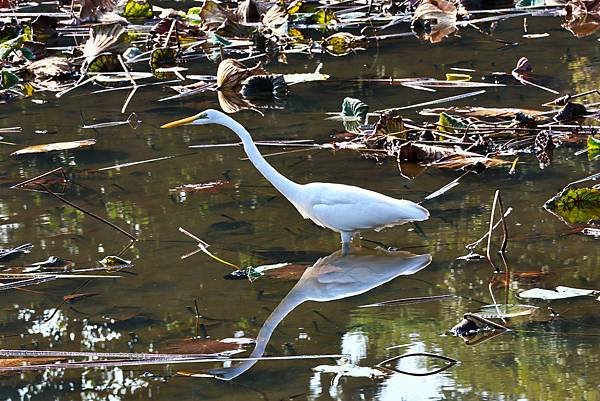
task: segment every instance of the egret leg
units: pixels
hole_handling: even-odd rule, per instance
[[[341,232],[342,254],[344,255],[349,253],[350,251],[350,246],[354,233],[352,232]]]

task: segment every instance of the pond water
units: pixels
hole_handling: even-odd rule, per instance
[[[548,272],[534,287],[553,288],[559,285],[600,290],[598,240],[570,233],[570,228],[542,208],[543,203],[568,183],[598,171],[598,164],[574,153],[585,144],[567,144],[555,150],[553,164],[542,170],[534,156],[522,156],[514,176],[503,166],[466,176],[458,187],[424,204],[432,212],[429,221],[363,234],[363,247],[374,249],[377,242],[409,252],[389,255],[361,250],[349,259],[339,256],[339,235],[306,221],[245,159],[241,147],[188,149],[187,145],[234,142],[238,139],[223,127],[213,126],[159,130],[160,124],[218,106],[216,94],[210,92],[178,102],[156,102],[173,92],[156,87],[141,89],[129,106],[143,122],[137,130],[119,126],[95,131],[80,129],[84,122],[121,120],[126,91],[93,94],[88,86],[57,99],[50,94],[35,96],[48,102],[40,105],[25,100],[3,106],[2,126],[23,126],[23,132],[5,137],[21,146],[96,137],[94,149],[16,158],[8,156],[14,147],[3,146],[0,242],[6,247],[32,242],[34,250],[10,265],[38,262],[54,255],[89,268],[105,256],[119,253],[129,240],[107,226],[41,193],[8,189],[10,185],[63,165],[73,180],[64,197],[134,233],[141,239],[121,255],[136,265],[120,279],[56,281],[31,287],[29,291],[2,291],[1,348],[112,352],[151,352],[167,350],[173,341],[195,336],[260,338],[255,353],[267,356],[347,354],[351,362],[367,368],[398,354],[426,352],[457,359],[460,363],[439,374],[421,377],[395,373],[379,380],[345,377],[333,383],[334,374],[312,370],[318,365],[335,365],[334,359],[261,361],[255,364],[199,364],[48,371],[7,375],[0,379],[0,399],[63,400],[298,400],[600,400],[600,348],[598,302],[593,296],[549,303],[518,300],[515,291],[532,287],[520,282],[511,284],[509,303],[526,303],[540,307],[534,316],[509,320],[514,331],[474,345],[444,333],[462,319],[463,314],[493,303],[487,286],[493,272],[487,260],[466,262],[455,259],[466,254],[465,246],[486,233],[494,190],[500,189],[505,207],[514,208],[507,221],[510,237],[506,262],[515,272]],[[321,143],[331,142],[331,131],[342,129],[340,122],[325,119],[325,112],[338,111],[344,96],[358,97],[375,109],[407,105],[466,92],[450,89],[429,93],[404,87],[359,83],[356,78],[444,77],[451,67],[472,68],[482,72],[511,71],[519,57],[527,56],[542,84],[567,94],[596,88],[600,78],[600,50],[596,35],[577,40],[561,27],[559,18],[529,18],[529,32],[550,32],[549,38],[522,39],[522,19],[501,23],[492,37],[468,29],[436,46],[410,37],[386,41],[365,51],[339,58],[328,56],[288,56],[289,64],[268,66],[272,72],[311,72],[321,62],[329,81],[294,86],[283,110],[267,110],[264,117],[249,111],[234,115],[257,139],[312,139]],[[279,171],[297,182],[330,181],[361,186],[393,196],[417,201],[459,176],[462,172],[428,169],[411,181],[401,176],[394,159],[377,163],[351,151],[320,150],[288,153],[268,158]],[[200,253],[183,259],[197,244],[177,230],[181,226],[211,244],[210,251],[241,267],[287,262],[312,267],[304,277],[262,277],[252,282],[222,278],[232,270]],[[453,104],[534,108],[556,96],[541,90],[514,83]],[[168,192],[177,185],[229,180],[218,190],[179,195]],[[440,301],[369,308],[359,306],[393,299],[453,294]],[[397,369],[424,372],[436,364],[422,356],[401,361]],[[179,157],[115,170],[93,172],[100,167],[173,155]],[[223,368],[213,372],[228,380],[176,376],[177,371],[197,372]],[[203,60],[188,65],[195,74],[214,74],[216,66]],[[99,295],[61,306],[64,295],[87,292]],[[504,302],[504,288],[493,287],[498,302]],[[419,120],[426,119],[410,109],[403,116]],[[195,301],[201,316],[199,329],[193,312]],[[506,48],[494,39],[520,43]],[[561,316],[550,320],[548,305]],[[494,247],[500,247],[501,234],[494,236]],[[265,154],[282,149],[261,148]]]

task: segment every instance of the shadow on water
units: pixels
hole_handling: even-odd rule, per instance
[[[275,329],[284,318],[302,303],[309,301],[325,302],[337,300],[362,294],[388,282],[399,276],[405,276],[415,274],[430,264],[432,260],[431,254],[418,255],[403,251],[397,252],[391,252],[362,248],[344,256],[341,249],[328,256],[319,259],[310,267],[306,270],[298,282],[289,292],[266,320],[257,336],[256,345],[250,357],[259,358],[264,354],[266,347]],[[233,380],[248,370],[258,361],[250,360],[228,368],[211,370],[217,378],[224,380]]]

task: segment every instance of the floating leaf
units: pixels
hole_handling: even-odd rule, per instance
[[[360,100],[355,98],[347,97],[342,101],[342,106],[341,115],[347,118],[354,119],[363,122],[366,118],[367,114],[369,110],[369,106]]]
[[[569,121],[585,116],[589,113],[584,105],[579,103],[569,102],[552,118],[556,121],[564,122]]]
[[[140,19],[153,18],[153,13],[151,4],[145,0],[128,0],[126,4],[122,16],[128,19]]]
[[[364,49],[366,42],[366,38],[363,36],[356,36],[346,32],[338,32],[324,39],[322,46],[327,52],[335,56],[341,56],[346,55],[355,50],[360,49]]]
[[[20,78],[15,74],[7,70],[3,69],[2,71],[1,69],[1,85],[2,89],[8,89],[16,85],[20,82]]]
[[[110,267],[127,266],[132,264],[131,260],[126,260],[118,256],[107,256],[98,262],[104,267]]]
[[[337,19],[335,14],[332,10],[325,8],[321,8],[312,15],[311,20],[315,23],[321,25],[328,25],[331,23],[337,22]]]
[[[21,35],[13,39],[8,40],[0,44],[0,60],[4,60],[14,51],[22,48],[24,41],[25,35]]]
[[[381,135],[385,136],[392,135],[396,138],[407,139],[407,133],[404,128],[404,124],[400,111],[391,110],[384,112],[380,115],[379,119],[375,125],[374,130],[375,135]]]
[[[27,243],[14,248],[0,249],[0,260],[9,260],[24,254],[30,252],[34,245]]]
[[[422,0],[413,14],[411,22],[411,28],[420,39],[424,40],[428,40],[432,43],[437,43],[458,30],[456,26],[458,11],[456,5],[449,1],[443,0]]]
[[[163,79],[170,77],[172,74],[164,72],[160,72],[159,70],[162,69],[175,67],[177,64],[177,51],[174,49],[164,47],[166,48],[157,48],[152,51],[149,63],[154,76],[158,78]]]
[[[124,70],[118,59],[117,55],[109,53],[105,53],[97,56],[93,59],[87,64],[87,73],[103,73],[118,72]]]
[[[520,298],[531,299],[551,300],[555,300],[586,296],[595,296],[600,292],[596,290],[581,289],[563,286],[557,286],[555,290],[551,290],[538,288],[535,288],[523,291],[517,294]]]
[[[83,149],[93,147],[96,143],[96,139],[86,139],[84,140],[73,141],[65,142],[60,142],[47,144],[35,145],[24,148],[16,151],[10,154],[12,156],[17,156],[27,154],[34,154],[50,152],[55,151],[59,151],[77,149]]]
[[[202,23],[202,19],[200,15],[202,11],[202,7],[192,7],[190,8],[189,8],[185,16],[186,21],[191,25],[201,25]]]
[[[436,128],[439,131],[447,133],[456,133],[456,130],[460,129],[464,130],[469,126],[462,121],[462,120],[452,116],[444,112],[440,112],[438,122]]]
[[[565,20],[562,26],[579,38],[591,35],[600,28],[600,2],[596,0],[570,0],[565,7]]]
[[[548,205],[555,210],[555,212],[565,219],[568,223],[586,223],[589,221],[595,221],[600,220],[600,189],[593,187],[584,187],[582,188],[570,188],[557,199],[556,199]]]
[[[600,135],[591,135],[589,136],[588,137],[587,144],[588,156],[589,160],[594,160],[599,154],[600,156]]]
[[[446,80],[449,81],[460,81],[462,82],[471,81],[472,77],[472,76],[467,74],[451,73],[446,73]]]

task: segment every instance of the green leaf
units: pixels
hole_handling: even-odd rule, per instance
[[[581,188],[570,188],[549,206],[554,208],[557,214],[564,218],[568,223],[586,223],[589,221],[600,221],[600,188],[590,187],[585,187]]]
[[[36,57],[34,53],[28,48],[24,46],[20,50],[24,57],[28,60],[32,61],[36,59]]]
[[[153,73],[157,78],[161,79],[165,79],[171,76],[172,74],[157,71],[162,68],[168,68],[175,67],[177,63],[176,57],[177,53],[175,49],[167,48],[157,48],[151,53],[150,62],[150,66]]]
[[[588,158],[589,160],[593,160],[597,158],[600,154],[600,135],[595,135],[597,136],[590,135],[588,138],[587,144],[588,154]]]
[[[7,70],[2,70],[1,73],[1,83],[2,89],[8,89],[20,83],[20,79],[18,76],[11,72]]]
[[[13,39],[5,41],[4,43],[0,44],[0,59],[5,59],[13,51],[19,49],[23,46],[24,39],[25,35],[21,35]]]
[[[226,47],[232,44],[232,42],[217,34],[213,32],[209,32],[208,37],[208,42],[212,44],[218,46]]]
[[[201,25],[202,23],[202,19],[200,15],[201,11],[202,11],[202,7],[193,7],[189,9],[188,10],[185,17],[185,18],[190,25]]]
[[[444,112],[441,112],[437,124],[437,130],[441,132],[449,133],[455,133],[457,129],[462,129],[467,128],[467,124],[465,124],[462,120],[452,116]]]
[[[321,25],[327,25],[334,21],[337,21],[336,17],[333,11],[329,9],[323,8],[322,8],[313,14],[311,18],[314,23]]]
[[[351,117],[362,122],[364,121],[366,117],[369,110],[369,106],[364,103],[360,100],[355,98],[346,97],[343,101],[341,114],[345,117]]]
[[[105,53],[97,56],[88,64],[86,72],[89,73],[99,73],[114,72],[118,72],[123,70],[117,56],[113,54],[109,53]]]
[[[128,0],[125,6],[122,16],[128,19],[136,19],[153,18],[153,13],[151,4],[145,0]]]

